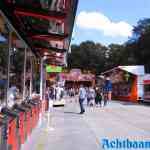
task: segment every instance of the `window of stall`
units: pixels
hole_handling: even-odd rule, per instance
[[[0,104],[2,104],[6,101],[7,89],[7,70],[8,54],[8,28],[4,19],[1,14],[0,12]]]
[[[25,67],[24,65],[25,69],[25,77],[24,77],[25,79],[24,88],[25,86],[24,91],[24,97],[23,98],[25,99],[30,96],[30,87],[31,73],[31,62],[30,57],[31,53],[29,49],[26,49],[25,52],[26,57],[25,58]]]
[[[26,64],[26,76],[25,81],[26,79],[25,84],[25,96],[28,97],[32,97],[30,96],[34,93],[39,93],[40,83],[40,78],[38,58],[28,49],[27,51]]]
[[[32,63],[33,77],[33,92],[39,94],[40,92],[40,65],[39,60],[37,57],[36,58],[34,54],[32,57]]]
[[[9,85],[8,94],[9,92],[9,91],[13,91],[14,97],[14,101],[19,102],[23,100],[23,87],[24,83],[23,85],[24,73],[24,59],[25,51],[24,47],[25,46],[21,47],[16,44],[16,41],[18,41],[18,38],[15,33],[12,32],[11,37],[12,41],[11,39],[11,49],[9,50],[10,56],[10,60],[9,77]]]
[[[150,94],[150,84],[145,84],[144,87],[144,95],[149,96]]]

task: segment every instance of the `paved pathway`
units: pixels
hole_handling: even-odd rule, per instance
[[[135,104],[120,102],[112,102],[104,108],[86,108],[86,112],[83,116],[78,114],[79,110],[77,103],[71,103],[67,104],[65,108],[54,108],[49,118],[51,118],[49,125],[48,126],[48,116],[49,115],[45,114],[41,126],[37,127],[33,132],[29,139],[26,143],[22,148],[22,150],[101,150],[102,148],[101,142],[103,138],[114,139],[118,138],[122,139],[139,140],[143,140],[150,139],[150,106],[146,106]],[[49,131],[47,128],[49,126]],[[54,130],[50,129],[54,128]]]

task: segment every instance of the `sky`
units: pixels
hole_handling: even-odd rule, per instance
[[[75,23],[74,32],[73,30],[72,44],[80,44],[82,41],[91,40],[95,42],[98,42],[104,45],[108,45],[112,43],[121,44],[125,42],[132,36],[132,32],[133,26],[137,25],[137,22],[141,19],[146,18],[150,18],[150,0],[79,0],[78,8]]]
[[[0,34],[0,42],[5,42],[6,39]]]

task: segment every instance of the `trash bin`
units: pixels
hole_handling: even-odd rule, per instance
[[[48,111],[49,109],[49,100],[47,98],[45,101],[45,111]]]
[[[21,146],[20,137],[19,131],[20,123],[20,116],[19,112],[12,110],[6,107],[4,107],[4,109],[3,107],[1,111],[2,113],[3,114],[8,116],[12,118],[9,120],[8,127],[8,140],[7,138],[8,146],[10,142],[11,146],[12,144],[11,148],[8,149],[13,150],[19,150]]]
[[[0,150],[7,150],[8,149],[7,146],[8,148],[7,141],[7,129],[8,121],[9,121],[7,116],[5,116],[1,114],[0,115]]]
[[[39,102],[39,115],[42,111],[42,101],[41,100],[37,101]]]
[[[30,110],[29,112],[28,110],[27,116],[26,114],[27,120],[26,128],[27,134],[28,137],[31,133],[32,131],[33,114],[34,110],[33,105],[29,104],[26,102],[22,102],[21,106],[22,106]]]
[[[21,104],[20,107],[25,109],[26,111],[26,116],[24,121],[25,123],[25,138],[26,140],[29,135],[30,135],[31,127],[31,123],[32,119],[31,121],[32,117],[31,119],[31,112],[32,114],[31,110],[32,112],[31,107],[29,107],[23,104]]]
[[[31,100],[27,102],[32,105],[33,105],[34,109],[34,112],[33,117],[34,115],[33,120],[33,128],[37,125],[39,117],[39,116],[40,102],[35,100]]]
[[[42,102],[42,109],[41,107],[42,111],[41,109],[42,113],[44,113],[46,109],[46,101],[44,100],[42,100],[41,104]]]
[[[3,140],[4,140],[2,144],[2,150],[4,149],[5,150],[5,149],[8,150],[19,150],[19,147],[17,139],[18,139],[17,121],[17,118],[8,114],[9,113],[4,112],[4,110],[1,110],[1,121],[4,126],[2,127],[4,127],[3,130],[4,128],[3,133],[4,133],[3,136],[4,137]]]
[[[28,104],[32,106],[32,129],[36,128],[35,127],[36,117],[36,104],[32,103],[29,101],[28,100]]]
[[[27,111],[31,111],[30,110],[24,107],[17,104],[16,103],[13,107],[13,110],[21,112],[20,113],[20,128],[19,126],[20,140],[21,144],[24,144],[25,142],[26,137],[27,139],[26,132],[26,124],[27,118],[26,120]]]
[[[37,118],[37,123],[38,123],[41,111],[42,111],[42,105],[41,100],[32,100],[32,102],[36,103],[34,102],[38,103],[37,110],[37,115],[38,113]]]

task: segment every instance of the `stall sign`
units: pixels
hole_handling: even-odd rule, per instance
[[[57,66],[50,65],[46,66],[46,72],[49,73],[61,73],[62,71],[62,67],[58,66]]]

